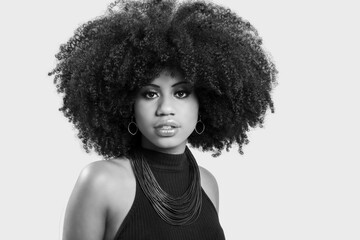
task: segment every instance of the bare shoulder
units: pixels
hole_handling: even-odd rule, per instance
[[[96,195],[93,199],[98,199],[100,201],[99,204],[105,206],[108,213],[111,213],[126,214],[126,209],[128,209],[131,204],[135,194],[136,182],[129,159],[124,158],[96,161],[86,166],[81,172],[78,182],[84,185],[83,188],[89,188],[89,191]]]
[[[219,192],[218,185],[216,179],[211,172],[204,168],[199,166],[200,173],[201,177],[201,183],[202,187],[214,205],[217,211],[219,210]]]
[[[84,175],[85,176],[89,175],[89,177],[93,177],[100,180],[104,178],[111,178],[116,177],[125,179],[129,177],[131,177],[132,173],[131,165],[129,160],[125,158],[117,158],[119,159],[102,160],[93,162],[87,165],[82,171],[80,175]]]
[[[63,234],[65,239],[83,239],[92,240],[103,239],[104,235],[114,234],[113,232],[109,233],[107,228],[104,227],[109,218],[109,212],[114,212],[114,202],[117,202],[117,213],[124,217],[132,202],[131,193],[134,192],[135,181],[129,160],[125,159],[118,159],[116,160],[102,160],[91,163],[84,167],[80,174],[70,197],[65,214]]]
[[[95,188],[96,192],[99,193],[99,191],[106,191],[107,189],[112,187],[114,183],[117,187],[121,187],[121,184],[124,183],[132,178],[132,173],[131,166],[129,160],[125,159],[114,159],[112,160],[102,160],[90,163],[82,169],[76,184],[80,187],[89,188],[87,189]]]

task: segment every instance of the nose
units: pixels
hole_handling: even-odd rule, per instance
[[[171,98],[166,96],[163,96],[159,98],[156,113],[157,116],[162,116],[175,115],[174,107]]]

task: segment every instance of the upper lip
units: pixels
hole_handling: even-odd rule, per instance
[[[167,120],[162,120],[156,123],[154,127],[156,128],[160,128],[166,126],[170,126],[176,128],[180,127],[180,124],[175,121],[176,120],[170,119],[165,119]]]

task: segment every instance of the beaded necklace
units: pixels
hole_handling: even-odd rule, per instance
[[[188,147],[186,147],[185,152],[190,164],[190,184],[184,194],[178,197],[174,197],[170,195],[161,188],[142,153],[140,149],[135,149],[132,153],[132,160],[131,162],[134,173],[144,193],[159,216],[166,222],[172,225],[187,225],[193,223],[197,219],[200,214],[202,205],[202,197],[199,168],[194,157]]]

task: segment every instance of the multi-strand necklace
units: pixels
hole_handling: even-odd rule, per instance
[[[134,150],[132,156],[132,161],[131,161],[134,173],[144,193],[159,216],[166,222],[172,225],[187,225],[193,223],[197,219],[200,214],[202,205],[202,195],[199,168],[194,157],[188,147],[186,147],[185,152],[190,164],[190,184],[184,194],[178,197],[174,197],[170,195],[161,188],[154,175],[148,163],[140,150]]]

